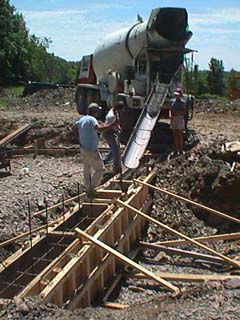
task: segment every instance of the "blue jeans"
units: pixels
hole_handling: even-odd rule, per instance
[[[106,164],[113,159],[114,163],[115,174],[121,171],[121,158],[120,151],[117,134],[115,133],[106,133],[106,132],[102,134],[104,138],[108,144],[110,148],[110,150],[105,156],[103,160],[104,162],[104,164]]]

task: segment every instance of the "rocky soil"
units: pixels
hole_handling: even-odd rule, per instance
[[[186,144],[186,153],[174,159],[163,161],[157,164],[158,172],[155,185],[236,217],[240,218],[240,202],[239,198],[240,182],[240,165],[238,155],[221,151],[223,143],[240,139],[240,100],[230,104],[216,100],[203,99],[198,101],[194,117],[189,126],[189,135]],[[130,306],[126,309],[119,311],[97,307],[69,312],[48,304],[43,306],[37,297],[14,302],[0,310],[0,319],[121,319],[190,319],[195,320],[226,319],[239,319],[240,309],[239,305],[240,281],[236,280],[205,282],[201,284],[173,283],[186,290],[179,298],[173,298],[165,291],[148,280],[138,280],[130,278],[123,282],[114,301]],[[82,169],[79,155],[62,157],[38,156],[17,156],[12,159],[12,175],[1,174],[0,179],[1,204],[0,209],[0,241],[6,240],[21,232],[28,230],[28,202],[32,212],[42,208],[44,199],[51,205],[66,197],[76,194],[78,182],[82,188]],[[19,145],[32,146],[35,137],[45,137],[47,146],[77,146],[77,137],[73,134],[71,127],[78,117],[74,103],[74,90],[61,88],[56,90],[45,90],[24,98],[15,98],[13,103],[6,108],[0,108],[0,139],[29,120],[35,126],[28,133],[24,141],[17,141]],[[239,231],[239,226],[216,216],[155,191],[153,195],[155,201],[150,214],[161,222],[191,237]],[[156,254],[150,250],[145,250],[139,258],[139,264],[155,272],[190,273],[201,274],[231,272],[235,271],[225,265],[203,264],[193,259],[179,256],[172,256],[162,252]],[[240,241],[219,241],[209,245],[214,249],[234,259],[239,259]],[[144,241],[162,241],[175,238],[167,232],[150,223]],[[16,245],[0,250],[1,261],[16,249]],[[34,226],[42,223],[41,219],[35,218],[33,222]],[[57,217],[62,212],[54,211],[50,219]],[[180,248],[188,250],[193,246],[183,246]],[[235,161],[234,171],[232,166]]]

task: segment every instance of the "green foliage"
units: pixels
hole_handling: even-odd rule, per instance
[[[197,95],[201,95],[205,94],[209,92],[209,89],[207,79],[207,72],[205,71],[198,71],[198,77],[196,83],[196,85]]]
[[[225,93],[225,89],[226,87],[224,81],[224,69],[223,62],[224,61],[213,58],[211,58],[209,65],[209,70],[211,71],[208,71],[207,79],[209,90],[209,91],[211,94],[215,94],[221,96],[223,96]]]
[[[21,74],[24,73],[25,67],[25,62],[27,54],[28,33],[26,29],[25,23],[21,14],[15,13],[15,8],[9,4],[9,0],[0,0],[0,31],[0,71],[1,69],[0,78],[0,83],[15,83],[18,81]]]
[[[4,87],[0,92],[0,108],[4,108],[11,104],[15,102],[16,97],[22,95],[23,90],[23,86],[10,86],[8,87]],[[6,94],[1,94],[4,92]]]
[[[37,81],[65,83],[75,82],[79,66],[79,63],[75,62],[68,62],[47,52],[51,40],[47,38],[40,39],[34,35],[29,35],[22,15],[16,12],[16,10],[9,2],[9,0],[0,0],[0,54],[0,85],[15,84],[19,83],[19,81]]]

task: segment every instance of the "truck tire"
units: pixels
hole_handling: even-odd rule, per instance
[[[75,101],[77,106],[77,110],[79,114],[83,114],[83,115],[87,114],[88,110],[88,107],[90,103],[94,102],[100,105],[102,105],[100,97],[100,93],[99,90],[90,88],[84,88],[79,86],[77,89],[75,97]]]
[[[88,90],[87,88],[77,87],[77,89],[75,97],[75,101],[77,106],[77,110],[79,114],[83,114],[83,115],[87,114],[88,104]]]

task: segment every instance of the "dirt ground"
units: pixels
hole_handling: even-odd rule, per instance
[[[219,100],[200,99],[197,103],[193,120],[189,124],[189,133],[186,143],[186,153],[174,159],[163,161],[157,164],[158,173],[155,185],[239,218],[240,214],[240,156],[222,151],[223,143],[240,140],[240,101],[225,103]],[[99,307],[90,308],[69,312],[48,304],[43,306],[37,297],[16,301],[0,310],[0,319],[74,319],[177,319],[208,320],[212,319],[239,320],[240,316],[239,298],[240,294],[240,280],[216,281],[200,283],[173,283],[184,289],[180,297],[174,298],[150,281],[130,278],[123,282],[114,301],[129,306],[126,310],[111,310]],[[27,214],[29,203],[32,212],[42,208],[44,199],[51,205],[63,199],[76,194],[79,183],[82,189],[82,167],[79,155],[60,157],[27,155],[12,158],[12,175],[1,175],[0,180],[1,204],[0,209],[0,242],[8,239],[19,233],[29,230]],[[0,138],[29,121],[34,125],[23,141],[17,141],[18,145],[32,146],[35,138],[46,137],[46,147],[60,147],[77,146],[77,137],[71,132],[71,127],[78,117],[74,102],[74,89],[61,89],[55,90],[46,90],[25,98],[19,97],[8,107],[0,107]],[[151,215],[163,223],[191,237],[222,233],[239,232],[239,226],[182,202],[174,200],[169,196],[154,192],[153,196],[154,202]],[[173,256],[161,252],[156,255],[150,250],[145,250],[137,262],[155,273],[160,272],[208,274],[212,273],[223,274],[224,272],[237,273],[237,271],[224,265],[207,264],[187,257]],[[218,241],[210,245],[210,247],[236,260],[240,260],[240,241]],[[150,224],[144,240],[150,241],[163,241],[174,238],[163,230]],[[1,261],[17,249],[17,246],[11,246],[0,250]],[[41,224],[41,219],[35,218],[33,222],[34,227]],[[49,218],[53,219],[62,212],[55,211]],[[183,246],[182,249],[190,250],[190,246]]]

